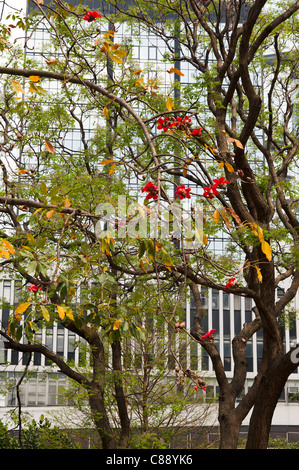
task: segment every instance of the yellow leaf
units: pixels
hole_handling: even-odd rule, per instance
[[[20,92],[24,94],[25,92],[23,88],[20,84],[20,83],[15,80],[12,80],[11,84],[12,84],[13,91],[18,92],[16,93]]]
[[[21,304],[16,308],[16,309],[14,313],[16,315],[23,313],[24,313],[31,304],[31,302],[26,302]]]
[[[266,256],[269,261],[271,261],[272,257],[272,251],[270,246],[267,242],[263,240],[261,246],[263,252]]]
[[[262,276],[260,268],[257,266],[255,266],[255,267],[257,271],[258,278],[260,281],[261,283],[262,281]]]
[[[213,214],[213,219],[216,225],[217,224],[218,224],[220,217],[220,215],[218,210],[215,210]]]
[[[42,314],[45,320],[48,322],[50,321],[50,316],[49,312],[46,307],[45,308],[42,304],[41,307]]]
[[[51,210],[46,213],[46,217],[49,219],[54,215],[55,211],[53,210]]]
[[[195,233],[196,237],[199,241],[201,244],[206,245],[208,244],[208,240],[207,237],[202,230],[201,230],[196,227],[195,229]]]
[[[166,71],[169,73],[174,73],[180,76],[184,76],[184,72],[183,74],[179,69],[175,68],[169,68],[171,69]]]
[[[120,328],[121,320],[116,320],[113,326],[113,330],[118,330]]]
[[[258,237],[262,244],[263,240],[264,242],[264,237],[262,228],[258,226],[257,225],[258,233]]]
[[[47,140],[45,140],[45,145],[48,152],[53,154],[55,153],[54,150],[53,145]]]
[[[29,80],[33,82],[38,82],[40,81],[40,77],[38,76],[31,75],[30,77],[29,75]]]
[[[109,115],[108,108],[105,106],[103,109],[103,114],[106,119],[108,118],[108,113]]]
[[[40,208],[36,210],[33,214],[34,216],[36,214],[42,210],[44,209],[42,208]]]
[[[65,313],[66,313],[64,308],[62,306],[58,306],[57,304],[57,309],[59,317],[63,320],[65,317]]]
[[[219,168],[222,169],[224,166],[224,162],[220,162],[219,164]]]
[[[121,58],[114,54],[109,54],[109,55],[114,62],[122,64],[123,62],[121,59]]]
[[[173,107],[174,109],[174,104],[172,99],[168,96],[167,99],[166,103],[166,107],[168,111],[172,111]]]
[[[36,243],[36,242],[33,236],[28,231],[26,234],[28,242],[30,243],[28,244],[35,245]]]
[[[66,308],[65,311],[66,316],[71,320],[74,321],[74,317],[71,309],[70,308]]]
[[[230,172],[234,172],[235,171],[232,165],[226,162],[225,161],[225,165],[228,171]]]

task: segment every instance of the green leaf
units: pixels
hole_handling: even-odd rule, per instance
[[[15,336],[17,341],[20,341],[21,337],[22,337],[23,329],[22,325],[20,325],[17,329],[16,334]]]
[[[27,271],[28,275],[29,274],[35,273],[37,267],[37,263],[34,259],[34,261],[31,261],[28,266]]]

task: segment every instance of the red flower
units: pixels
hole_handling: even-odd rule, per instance
[[[42,289],[41,288],[38,284],[37,286],[32,284],[32,285],[27,289],[34,292],[37,292],[38,289]]]
[[[185,185],[183,184],[179,186],[178,186],[175,193],[175,198],[179,197],[180,199],[184,199],[185,197],[189,199],[191,198],[191,195],[189,194],[191,190],[191,188],[185,188]]]
[[[96,12],[98,11],[89,11],[84,15],[83,19],[88,22],[90,22],[94,21],[98,18],[99,18],[103,17],[98,13]]]
[[[218,186],[216,182],[211,188],[209,187],[204,187],[205,192],[203,194],[204,197],[213,198],[214,196],[219,194],[217,190],[217,188]]]
[[[229,184],[229,181],[225,180],[225,177],[221,176],[223,177],[218,178],[220,179],[215,179],[213,180],[215,184],[216,184],[223,187],[225,183],[226,184]]]
[[[201,339],[203,340],[201,341],[203,341],[208,338],[210,338],[208,339],[212,338],[214,330],[215,332],[216,330],[217,329],[213,329],[211,330],[204,335],[203,335]]]
[[[228,282],[225,287],[225,288],[229,288],[233,286],[234,284],[235,278],[230,278]]]
[[[200,128],[192,130],[192,135],[200,135],[202,130],[201,126]]]
[[[145,185],[145,186],[142,190],[142,192],[148,192],[146,199],[148,199],[148,200],[152,198],[155,200],[156,200],[158,196],[157,191],[158,193],[158,189],[157,187],[154,183],[150,182]]]

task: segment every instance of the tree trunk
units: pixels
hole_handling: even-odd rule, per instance
[[[127,447],[129,441],[130,435],[130,420],[128,414],[127,406],[127,402],[123,386],[122,370],[121,355],[121,345],[119,341],[114,341],[112,344],[112,360],[114,375],[114,380],[116,400],[117,404],[121,427],[119,442],[119,447]]]
[[[237,447],[239,434],[240,430],[241,422],[242,421],[236,411],[235,404],[235,400],[232,394],[226,393],[220,393],[219,400],[219,414],[220,436],[220,440],[219,449],[236,449]]]
[[[287,354],[282,355],[269,367],[261,379],[256,396],[256,399],[251,418],[246,448],[251,449],[267,449],[273,415],[283,388],[289,376],[296,369],[297,365],[291,362],[290,353]]]
[[[250,421],[249,431],[246,448],[249,449],[266,449],[268,445],[271,423],[276,406],[283,387],[284,383],[279,388],[277,385],[273,386],[273,382],[269,376],[262,378],[257,396],[256,401]]]
[[[97,430],[102,442],[103,449],[116,449],[117,447],[116,442],[113,431],[111,428],[108,416],[105,407],[104,401],[103,394],[100,388],[96,385],[88,390],[89,400],[90,405],[93,417]]]

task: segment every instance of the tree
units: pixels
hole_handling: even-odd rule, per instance
[[[291,359],[292,349],[285,354],[280,318],[298,291],[298,231],[296,190],[288,180],[296,169],[299,141],[293,97],[297,86],[293,79],[298,68],[296,49],[297,30],[293,21],[299,7],[299,2],[285,2],[283,13],[265,0],[248,1],[159,2],[153,14],[152,3],[138,0],[131,9],[122,10],[118,1],[112,14],[102,6],[101,15],[110,21],[108,30],[102,33],[96,25],[103,19],[57,0],[50,5],[34,2],[40,14],[28,21],[30,28],[43,20],[52,36],[51,49],[43,51],[46,64],[27,62],[21,68],[9,47],[7,65],[0,68],[0,72],[8,77],[2,104],[2,147],[12,159],[23,179],[19,182],[2,162],[4,193],[0,198],[3,214],[13,233],[2,232],[4,265],[43,291],[22,302],[10,320],[9,329],[0,333],[12,348],[22,351],[39,351],[59,366],[62,371],[86,388],[104,448],[116,447],[104,400],[105,352],[101,334],[107,335],[111,343],[113,368],[117,375],[115,394],[121,426],[120,446],[128,444],[130,426],[122,377],[121,341],[127,330],[139,340],[142,336],[141,324],[131,315],[125,284],[131,288],[145,278],[159,292],[154,311],[176,330],[178,301],[190,287],[196,304],[196,314],[191,336],[206,350],[212,361],[220,390],[219,404],[220,448],[235,448],[242,420],[253,408],[247,448],[266,448],[273,413],[284,384],[297,365]],[[213,342],[213,332],[204,335],[201,327],[203,312],[198,285],[251,298],[255,304],[253,320],[243,326],[232,342],[235,375],[230,382],[226,376],[222,359]],[[172,63],[167,73],[173,78],[165,95],[159,90],[160,82],[137,67],[129,53],[130,43],[121,45],[114,42],[116,23],[125,19],[133,25],[144,26],[163,40]],[[73,370],[63,359],[34,340],[39,325],[56,320],[90,344],[93,363],[93,378]],[[189,229],[195,233],[196,249],[192,249],[180,230],[180,240],[165,237],[122,237],[120,223],[125,222],[123,229],[134,231],[137,222],[147,221],[147,214],[160,216],[159,225],[168,220],[160,215],[163,206],[170,220],[169,231],[179,227],[182,203],[173,204],[170,188],[175,187],[178,200],[188,200],[190,183],[202,190],[202,209],[188,218]],[[110,211],[110,231],[97,224],[104,214],[95,212],[99,204],[109,201],[111,209],[120,193],[133,203],[133,198],[123,182],[130,176],[141,182],[147,195],[144,206],[135,202],[122,220],[114,220]],[[253,386],[236,406],[236,400],[246,381],[246,343],[261,327],[263,332],[263,358]],[[97,279],[102,293],[81,301],[81,310],[75,312],[72,307],[77,278],[83,287],[90,279]],[[231,240],[228,256],[218,257],[208,249],[208,240],[218,230],[225,231]],[[79,125],[83,151],[77,152],[65,147],[63,135],[76,121]],[[100,111],[106,122],[106,126],[99,124],[93,138],[86,139],[83,111],[91,115]],[[17,147],[36,156],[37,165],[33,172],[11,153]],[[48,79],[62,84],[58,104],[44,95],[43,85]],[[180,88],[177,78],[183,76],[182,63],[188,63],[196,72],[195,82]],[[165,307],[162,294],[170,286],[177,286],[171,310]],[[275,292],[283,281],[290,283],[282,297],[276,302]],[[16,133],[13,123],[17,116],[25,133]],[[7,47],[10,30],[4,27],[3,50]],[[78,96],[88,104],[78,113]],[[57,124],[50,135],[49,124],[55,117]],[[26,207],[25,215],[18,216],[15,209]],[[263,89],[256,82],[263,74]],[[15,93],[25,95],[19,104]],[[29,343],[20,341],[24,332]],[[102,172],[97,165],[100,154]],[[24,84],[20,84],[18,77],[24,77]],[[46,102],[50,112],[43,111]],[[286,40],[292,46],[286,50]],[[112,75],[112,65],[118,69]]]

